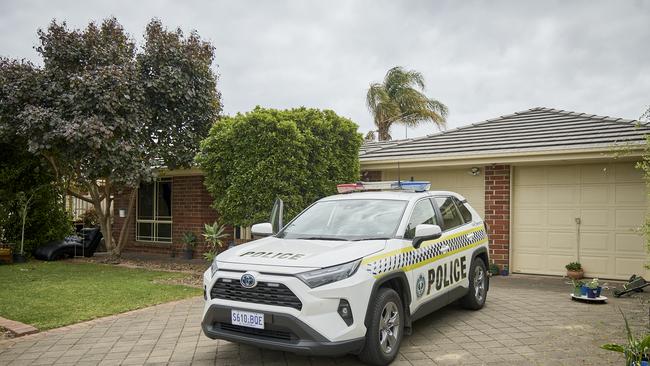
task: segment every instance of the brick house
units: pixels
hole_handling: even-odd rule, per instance
[[[197,238],[197,246],[193,257],[198,258],[206,249],[206,245],[201,235],[205,224],[210,224],[218,219],[218,214],[211,206],[213,200],[203,184],[204,177],[202,172],[196,168],[186,170],[164,171],[159,172],[159,177],[153,182],[141,185],[138,195],[134,212],[126,213],[130,192],[125,192],[121,195],[116,196],[113,204],[114,212],[113,236],[117,238],[128,213],[132,215],[131,219],[130,228],[125,251],[173,255],[179,255],[185,249],[181,238],[185,232],[193,232]],[[250,240],[250,231],[245,228],[234,227],[228,227],[227,232],[229,236],[224,242],[224,247],[232,242],[236,244]],[[120,209],[126,214],[121,218]]]
[[[543,108],[536,108],[415,139],[365,144],[360,153],[362,180],[430,180],[433,189],[452,190],[464,195],[484,217],[488,227],[492,260],[499,265],[508,264],[512,272],[555,275],[565,274],[564,265],[575,260],[581,261],[588,276],[623,279],[634,273],[645,274],[646,252],[643,238],[635,229],[643,224],[647,208],[646,186],[640,171],[635,168],[635,162],[640,159],[650,128],[635,121]],[[199,237],[203,223],[213,222],[217,214],[210,206],[212,199],[203,186],[203,177],[200,170],[191,170],[163,172],[157,186],[141,187],[138,198],[137,217],[133,224],[127,250],[167,253],[173,248],[182,249],[180,238],[184,231],[194,231]],[[127,206],[125,197],[117,197],[115,203],[115,229],[119,230],[122,219],[116,213]],[[231,233],[237,243],[251,238],[246,228],[234,228]]]
[[[647,262],[644,237],[637,230],[645,221],[648,199],[642,172],[634,166],[640,160],[650,127],[636,121],[544,108],[535,108],[432,135],[389,144],[367,147],[360,155],[361,168],[378,180],[430,180],[433,189],[450,190],[460,193],[482,214],[488,227],[491,259],[497,264],[509,266],[512,272],[550,275],[565,275],[564,265],[572,261],[581,261],[587,275],[604,278],[627,279],[632,274],[648,274],[644,266]]]

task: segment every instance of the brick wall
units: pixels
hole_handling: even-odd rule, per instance
[[[488,234],[490,242],[490,260],[497,264],[501,265],[508,264],[509,259],[510,231],[510,165],[492,165],[485,167],[484,171],[485,175],[485,215],[484,219],[488,228]]]
[[[202,236],[203,225],[213,223],[218,217],[217,212],[210,207],[213,201],[203,184],[203,176],[180,176],[172,178],[172,243],[161,243],[139,242],[135,240],[135,221],[132,216],[130,232],[124,251],[133,251],[149,253],[170,254],[173,249],[178,257],[184,249],[184,245],[181,239],[183,233],[190,231],[196,235],[198,243],[194,253],[194,257],[200,257],[207,247]],[[129,193],[125,192],[116,196],[114,206],[114,230],[118,236],[125,219],[118,217],[119,209],[126,209],[128,205]],[[228,228],[227,232],[229,236],[224,242],[224,248],[233,237],[232,229]],[[134,215],[134,211],[128,214]]]

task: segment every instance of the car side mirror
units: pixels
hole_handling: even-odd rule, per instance
[[[271,223],[258,223],[251,226],[251,232],[254,237],[266,237],[272,235],[273,235],[273,227]]]
[[[442,233],[441,227],[437,225],[425,224],[418,224],[415,229],[415,233],[413,241],[413,247],[417,249],[424,241],[433,240],[437,239],[441,237]]]

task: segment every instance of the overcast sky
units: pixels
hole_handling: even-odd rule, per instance
[[[531,1],[331,1],[95,1],[0,1],[0,56],[40,60],[33,48],[37,43],[36,29],[47,25],[52,18],[67,21],[70,26],[83,27],[90,21],[114,15],[137,42],[141,41],[145,25],[153,17],[159,17],[167,27],[180,27],[186,31],[195,29],[216,47],[215,71],[220,75],[218,87],[222,93],[225,114],[248,111],[257,105],[278,108],[304,106],[331,109],[355,121],[364,133],[373,128],[372,119],[365,105],[365,93],[370,83],[381,80],[388,69],[397,65],[420,71],[425,77],[428,95],[446,104],[449,108],[448,129],[538,106],[636,119],[650,103],[650,1],[538,1],[536,5]],[[434,133],[432,125],[408,130],[409,137]],[[404,138],[405,128],[397,127],[392,130],[393,138]]]

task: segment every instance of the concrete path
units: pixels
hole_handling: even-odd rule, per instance
[[[507,278],[493,278],[486,308],[476,312],[464,310],[453,304],[415,323],[414,333],[403,341],[400,356],[394,365],[446,365],[450,364],[539,365],[619,365],[624,363],[621,356],[598,349],[599,345],[613,341],[624,342],[624,325],[617,306],[623,307],[638,331],[643,331],[648,324],[648,296],[644,294],[636,299],[611,299],[607,305],[592,305],[573,302],[569,298],[570,287],[557,278],[511,276]],[[360,364],[354,356],[333,359],[323,358],[310,358],[259,349],[227,342],[210,340],[201,333],[200,324],[202,298],[192,299],[170,303],[24,337],[0,342],[0,365],[269,365],[339,365]]]

